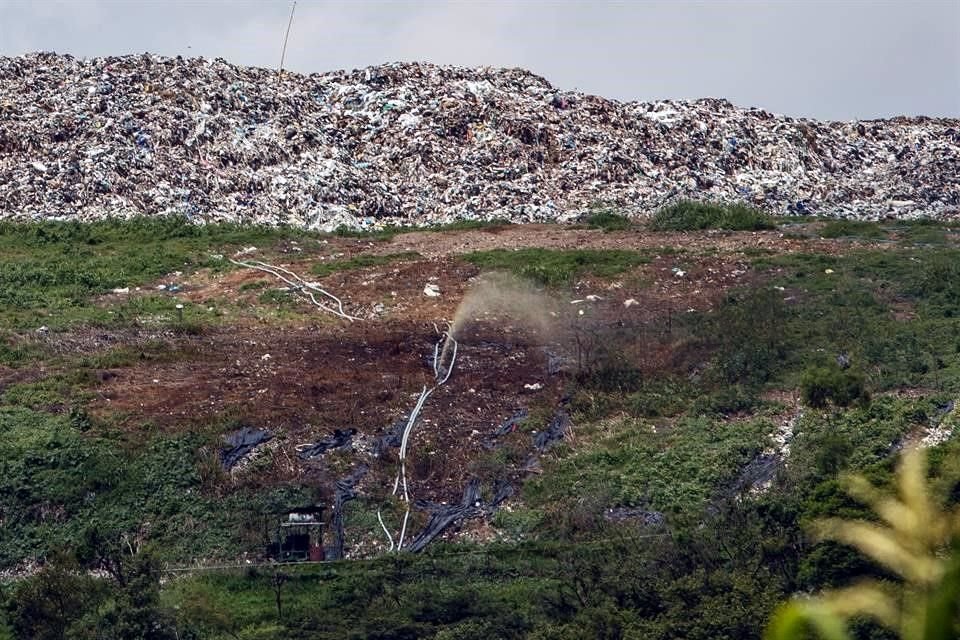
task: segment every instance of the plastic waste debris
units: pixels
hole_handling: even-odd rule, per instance
[[[333,434],[314,443],[304,445],[300,445],[296,447],[298,455],[301,459],[308,459],[317,457],[328,451],[349,446],[357,432],[356,429],[335,429]]]
[[[85,221],[139,215],[182,215],[198,223],[217,221],[280,224],[330,231],[343,227],[366,229],[500,218],[518,222],[575,220],[600,200],[630,215],[644,215],[676,198],[745,202],[776,213],[863,218],[960,217],[960,120],[922,117],[831,123],[779,115],[713,98],[690,101],[620,102],[553,87],[547,80],[521,69],[469,68],[398,62],[359,70],[301,75],[233,65],[221,59],[167,58],[150,54],[90,59],[47,53],[0,58],[0,219],[27,220],[53,218]]]
[[[244,427],[224,437],[225,446],[221,449],[220,456],[221,464],[224,470],[229,470],[259,445],[271,439],[272,436],[268,430],[249,427]]]

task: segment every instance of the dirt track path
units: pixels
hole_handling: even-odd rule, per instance
[[[425,231],[401,234],[377,248],[376,252],[391,253],[415,251],[427,257],[439,257],[501,248],[506,249],[533,247],[556,249],[636,249],[669,247],[696,252],[713,251],[736,253],[751,249],[764,248],[781,252],[812,251],[831,254],[848,250],[851,246],[888,246],[880,244],[806,238],[786,237],[781,231],[739,232],[714,231],[673,233],[658,233],[642,229],[608,232],[591,229],[579,229],[549,225],[518,225],[466,231],[444,232]]]

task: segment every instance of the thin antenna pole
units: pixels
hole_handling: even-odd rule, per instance
[[[278,80],[282,79],[283,67],[285,58],[285,54],[289,37],[293,19],[296,6],[296,0],[292,4],[291,11],[287,27],[283,44],[280,65],[279,64]]]

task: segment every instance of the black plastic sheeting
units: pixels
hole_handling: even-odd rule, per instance
[[[485,448],[491,449],[496,446],[498,439],[516,430],[517,426],[521,423],[528,417],[529,413],[527,409],[523,408],[518,410],[508,418],[495,430],[484,439],[482,443]]]
[[[220,456],[221,464],[224,470],[229,470],[258,445],[270,440],[272,436],[268,430],[249,427],[244,427],[224,437],[226,447],[221,449]]]
[[[604,513],[604,518],[609,521],[614,522],[636,521],[639,525],[652,527],[665,525],[665,517],[662,512],[646,510],[642,508],[628,507],[614,507],[607,509]]]
[[[334,541],[332,546],[329,550],[328,556],[329,560],[338,560],[343,558],[344,536],[343,513],[343,505],[347,502],[354,499],[359,495],[355,487],[369,470],[367,465],[361,463],[352,470],[350,474],[338,480],[335,487],[332,521],[334,532]]]
[[[357,429],[335,429],[333,434],[299,450],[297,455],[302,459],[308,459],[316,457],[330,450],[336,449],[347,446],[351,444],[353,436],[357,433]]]
[[[517,411],[502,424],[498,429],[493,432],[492,436],[499,437],[505,435],[514,431],[518,425],[521,423],[528,417],[529,413],[527,409],[521,409]]]
[[[743,469],[729,491],[725,493],[727,497],[737,496],[772,481],[783,464],[783,458],[780,454],[761,453],[751,460]]]
[[[423,501],[418,501],[414,504],[418,509],[430,511],[430,516],[423,530],[417,537],[412,540],[407,550],[414,553],[421,551],[431,542],[448,528],[459,521],[492,514],[502,503],[514,493],[514,489],[512,485],[505,483],[500,484],[496,487],[493,499],[487,504],[482,503],[479,478],[472,478],[466,486],[460,504],[446,505]]]
[[[549,449],[557,442],[563,439],[572,425],[572,421],[568,413],[561,409],[553,417],[547,428],[536,433],[533,438],[533,445],[536,450],[541,453]]]
[[[398,420],[386,430],[382,436],[376,441],[373,452],[376,457],[380,457],[390,448],[400,448],[402,440],[402,434],[407,422],[408,418],[405,417]]]

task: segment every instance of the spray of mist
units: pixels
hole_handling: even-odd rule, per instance
[[[556,327],[556,311],[558,304],[556,300],[536,289],[529,283],[506,273],[493,272],[482,276],[472,284],[457,309],[449,331],[451,337],[459,340],[462,336],[463,331],[475,322],[495,319],[499,322],[512,324],[535,332],[544,337],[552,335]],[[444,346],[440,361],[445,361],[451,344],[449,339]]]

